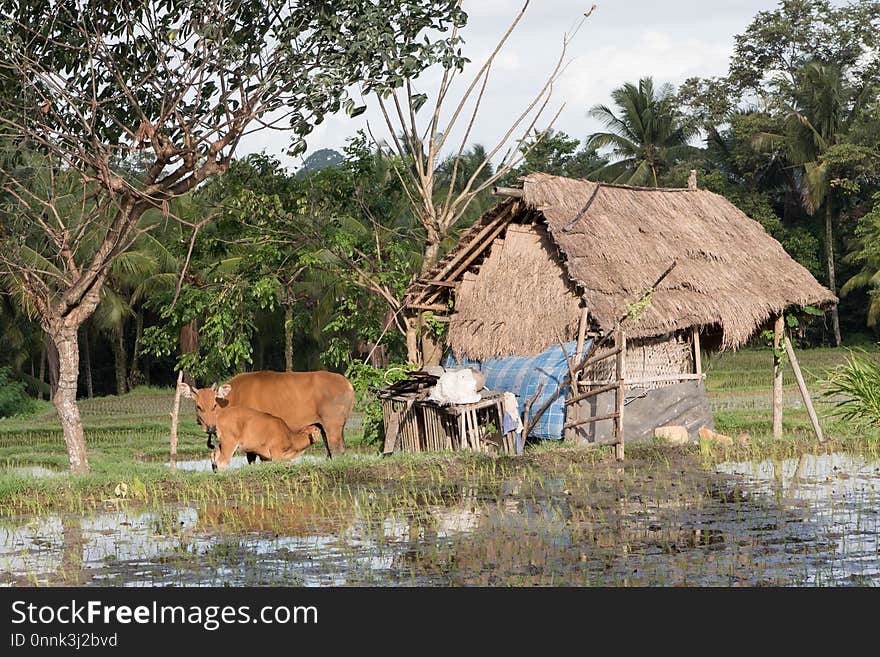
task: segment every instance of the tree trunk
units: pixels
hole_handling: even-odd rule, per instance
[[[38,393],[41,400],[43,399],[43,385],[45,382],[46,356],[47,358],[46,347],[46,339],[44,338],[41,342],[41,348],[39,360],[39,382],[40,384]]]
[[[406,336],[407,358],[408,363],[412,365],[421,365],[422,360],[418,344],[416,322],[416,318],[412,317],[406,317]]]
[[[113,351],[114,355],[116,378],[116,387],[117,395],[123,395],[127,392],[126,356],[124,344],[124,322],[121,319],[112,337]]]
[[[53,400],[59,384],[59,354],[55,343],[47,334],[46,341],[47,363],[49,383],[50,388],[49,393],[49,400]]]
[[[53,402],[61,421],[71,472],[75,474],[88,473],[89,467],[86,452],[82,422],[76,400],[79,360],[78,335],[76,324],[50,327],[50,335],[58,353],[58,380],[57,389],[53,397]]]
[[[88,331],[84,324],[79,330],[80,341],[81,340],[85,380],[87,395],[90,399],[94,397],[93,388],[93,382]]]
[[[199,349],[199,341],[198,322],[195,318],[187,324],[181,327],[180,338],[180,345],[182,354],[198,353]],[[184,376],[183,381],[193,387],[197,387],[193,378],[188,372],[184,372]]]
[[[439,239],[439,235],[434,239],[429,238],[426,244],[421,273],[424,274],[426,273],[435,266],[439,259],[439,250],[440,246]]]
[[[422,276],[435,266],[439,259],[439,251],[442,238],[440,227],[434,216],[429,216],[421,220],[426,229],[426,242],[421,272]]]
[[[833,227],[832,204],[830,191],[826,200],[825,224],[826,258],[829,286],[830,290],[837,296],[836,275],[834,257]],[[835,346],[840,347],[841,343],[841,338],[838,309],[836,305],[831,308],[832,325],[835,343]]]
[[[293,371],[293,357],[292,352],[293,330],[293,309],[292,304],[285,304],[284,324],[285,344],[285,371],[289,372]]]
[[[140,345],[143,334],[143,308],[139,306],[136,316],[136,326],[135,337],[133,347],[132,359],[128,377],[129,389],[133,388],[143,383],[144,379],[142,372],[140,370],[139,355],[140,357]]]

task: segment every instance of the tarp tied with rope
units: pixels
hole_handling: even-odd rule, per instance
[[[514,356],[498,359],[473,360],[465,358],[458,362],[450,353],[443,364],[447,368],[470,368],[480,371],[485,378],[486,387],[496,392],[510,391],[516,394],[520,415],[524,415],[526,405],[543,381],[543,386],[531,406],[532,413],[543,406],[558,390],[568,376],[568,367],[562,346],[570,359],[575,360],[577,342],[571,341],[562,345],[556,344],[535,356],[527,357]],[[565,393],[559,394],[535,424],[529,435],[534,438],[561,439],[565,422]],[[583,352],[588,353],[592,345],[592,340],[586,339]]]

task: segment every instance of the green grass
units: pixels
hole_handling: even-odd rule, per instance
[[[81,477],[60,476],[35,480],[29,476],[0,472],[0,508],[27,508],[57,504],[70,508],[109,496],[117,482],[126,481],[132,486],[131,498],[147,501],[166,496],[175,499],[216,495],[219,500],[230,494],[230,484],[238,493],[275,483],[310,482],[309,486],[324,486],[340,479],[363,478],[381,485],[398,477],[416,477],[420,470],[439,481],[446,473],[479,478],[473,473],[500,463],[519,467],[539,467],[527,460],[492,459],[476,454],[396,454],[394,458],[369,462],[345,458],[296,465],[271,463],[226,473],[169,472],[167,465],[173,390],[141,387],[126,395],[81,400],[80,405],[92,473]],[[751,448],[734,447],[743,458],[761,458],[766,454],[787,454],[793,450],[812,449],[816,441],[789,368],[785,370],[784,440],[773,440],[771,433],[771,381],[772,353],[768,350],[745,350],[709,358],[705,363],[707,390],[713,408],[716,430],[734,437],[747,432],[753,438]],[[68,463],[60,425],[51,404],[41,401],[38,411],[30,416],[0,419],[0,467],[41,466],[64,472]],[[848,350],[818,349],[797,353],[819,410],[829,447],[875,452],[880,441],[880,428],[865,429],[826,415],[829,406],[819,400],[822,390],[821,381],[832,368],[846,360]],[[182,399],[178,452],[180,458],[206,459],[205,435],[195,422],[193,403]],[[593,463],[609,458],[607,450],[575,450],[550,440],[531,450],[533,459],[575,458]],[[357,417],[346,433],[346,444],[355,452],[376,454],[377,446],[363,445]],[[627,456],[651,455],[650,447],[627,445]],[[308,454],[324,457],[326,453],[323,443],[310,447]],[[726,458],[730,451],[716,448],[708,458]]]

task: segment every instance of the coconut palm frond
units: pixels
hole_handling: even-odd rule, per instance
[[[844,297],[851,293],[852,291],[868,287],[872,285],[872,280],[876,277],[869,271],[862,271],[848,279],[841,287],[839,292],[839,296]]]
[[[828,172],[829,168],[827,162],[809,162],[804,165],[804,174],[802,194],[802,198],[804,206],[808,213],[812,215],[820,208],[826,197],[829,189]]]

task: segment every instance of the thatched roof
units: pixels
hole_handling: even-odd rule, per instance
[[[478,272],[455,277],[460,281],[448,339],[456,355],[475,358],[536,354],[559,339],[573,339],[580,313],[578,303],[588,309],[594,327],[608,331],[674,261],[677,265],[654,293],[648,306],[637,319],[623,324],[629,337],[651,337],[690,327],[717,327],[723,332],[722,348],[740,347],[760,326],[789,306],[836,304],[837,298],[789,255],[761,226],[721,196],[705,190],[639,188],[595,183],[534,173],[524,178],[521,201],[505,200],[489,213],[498,218],[500,207],[510,209],[512,221],[535,221],[537,225],[525,231],[510,225],[503,240],[497,240]],[[462,237],[471,252],[478,225]],[[425,279],[442,278],[443,261]],[[455,259],[458,248],[443,259]]]
[[[552,343],[557,340],[568,341],[578,330],[581,301],[564,270],[550,255],[555,249],[545,227],[540,225],[512,225],[508,227],[504,240],[497,238],[478,273],[466,272],[456,295],[455,313],[450,323],[449,338],[456,354],[463,353],[478,359],[511,354],[530,355],[535,351],[535,334],[517,329],[521,326],[540,327],[541,335]]]

